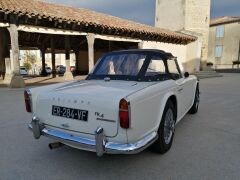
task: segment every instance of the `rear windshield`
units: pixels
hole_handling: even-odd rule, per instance
[[[108,56],[102,60],[102,61],[99,66],[94,73],[96,75],[114,75],[133,76],[137,76],[146,58],[146,55],[132,54],[121,54],[123,55],[118,55]]]
[[[100,59],[93,70],[86,79],[100,79],[109,78],[113,80],[121,80],[144,81],[161,81],[166,80],[172,78],[168,68],[168,64],[175,64],[177,62],[173,59],[167,59],[160,55],[156,55],[140,53],[120,53],[114,54],[114,53],[105,56]],[[180,77],[180,72],[179,75]]]

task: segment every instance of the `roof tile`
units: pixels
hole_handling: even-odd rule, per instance
[[[28,14],[31,16],[39,16],[44,17],[49,19],[53,19],[73,22],[74,23],[80,23],[86,25],[84,26],[91,25],[111,28],[120,29],[133,32],[140,33],[150,34],[173,39],[178,40],[183,44],[185,44],[196,40],[196,37],[190,36],[164,29],[154,27],[127,20],[97,12],[82,8],[69,7],[63,5],[48,3],[44,2],[35,0],[0,0],[0,9],[4,12],[10,11],[17,14]]]

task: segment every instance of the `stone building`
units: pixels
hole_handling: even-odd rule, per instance
[[[155,26],[157,27],[170,29],[170,30],[187,34],[193,35],[198,37],[198,41],[193,44],[186,47],[186,58],[185,69],[192,71],[192,70],[199,71],[199,62],[201,58],[202,67],[204,68],[207,60],[208,54],[208,40],[209,30],[210,14],[210,10],[211,0],[170,0],[172,1],[166,0],[156,0],[156,13]]]
[[[72,75],[70,71],[70,54],[73,53],[75,54],[77,72],[81,74],[87,74],[93,67],[98,57],[107,52],[115,50],[138,48],[146,47],[146,43],[167,43],[178,46],[184,47],[188,44],[195,41],[196,37],[163,29],[145,25],[131,21],[84,9],[71,7],[43,2],[35,0],[0,0],[0,57],[1,73],[4,78],[4,82],[11,87],[23,87],[24,83],[23,79],[19,74],[20,63],[19,60],[21,49],[36,50],[40,50],[42,55],[42,74],[45,74],[46,53],[51,53],[51,62],[53,69],[53,77],[56,77],[56,53],[64,51],[66,67],[65,80],[72,79]]]
[[[240,17],[222,17],[220,18],[212,19],[210,24],[209,41],[209,47],[208,61],[213,63],[215,68],[218,69],[231,69],[233,64],[233,61],[240,61]]]

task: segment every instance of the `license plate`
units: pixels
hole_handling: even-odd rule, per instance
[[[88,111],[84,110],[70,108],[57,106],[53,105],[52,108],[52,115],[55,116],[63,117],[73,119],[85,121],[89,120],[88,119]]]

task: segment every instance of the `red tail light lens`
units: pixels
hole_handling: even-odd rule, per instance
[[[29,90],[25,90],[24,92],[24,96],[25,100],[26,111],[31,113],[32,111],[31,102],[32,104],[31,99],[31,94]]]
[[[121,99],[119,105],[119,114],[120,122],[120,126],[125,129],[128,129],[130,125],[129,120],[129,104],[125,99]]]

